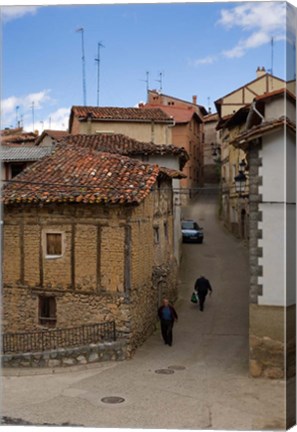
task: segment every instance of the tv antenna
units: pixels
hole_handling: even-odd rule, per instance
[[[273,70],[274,54],[274,39],[275,38],[271,37],[271,75],[273,75]]]
[[[99,100],[100,82],[100,49],[105,47],[100,41],[98,44],[98,54],[97,58],[95,58],[96,63],[97,61],[97,106],[99,106]]]
[[[34,119],[35,115],[34,110],[34,101],[32,101],[31,110],[32,108],[32,117],[33,129],[33,133],[35,128],[34,125]]]
[[[18,104],[15,109],[16,111],[16,127],[19,127],[20,125],[19,119],[18,118],[18,114],[20,106]]]
[[[164,75],[161,71],[159,74],[159,79],[155,80],[155,81],[159,82],[160,86],[159,88],[159,92],[162,93],[163,81],[163,75]]]
[[[84,106],[86,106],[86,81],[85,62],[85,57],[84,38],[84,28],[82,27],[78,29],[75,31],[81,33],[82,51],[82,76],[83,94],[83,98]]]

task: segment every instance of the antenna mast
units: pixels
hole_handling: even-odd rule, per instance
[[[273,75],[273,69],[274,53],[274,39],[275,38],[271,37],[271,75]]]
[[[161,73],[160,71],[159,76],[160,78],[156,80],[156,81],[160,83],[160,85],[159,92],[162,93],[163,76],[163,75],[162,71]]]
[[[100,41],[98,44],[98,57],[94,59],[97,63],[97,97],[97,106],[99,106],[99,100],[100,82],[100,48],[105,48],[103,44]]]
[[[83,93],[83,98],[84,106],[86,106],[86,81],[85,62],[85,57],[84,38],[84,28],[82,27],[76,30],[76,32],[81,32],[82,50],[82,75]]]
[[[32,106],[31,104],[32,111],[32,115],[33,129],[33,133],[35,128],[34,125],[34,101],[32,101]]]

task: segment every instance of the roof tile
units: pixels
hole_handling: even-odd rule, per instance
[[[49,156],[35,163],[21,173],[13,180],[4,186],[2,197],[4,204],[27,203],[77,202],[88,203],[117,203],[121,204],[130,203],[140,203],[149,193],[159,174],[165,174],[173,178],[180,178],[184,176],[180,172],[161,168],[157,165],[152,165],[120,155],[95,151],[88,148],[70,146],[58,144],[54,152]]]

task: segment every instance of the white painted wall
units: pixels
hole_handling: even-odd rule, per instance
[[[263,237],[258,242],[258,246],[263,247],[263,256],[258,263],[263,266],[263,276],[258,278],[258,283],[263,285],[263,295],[258,298],[259,304],[279,306],[295,304],[295,289],[291,289],[296,283],[295,270],[296,242],[294,234],[296,223],[296,210],[294,204],[286,205],[286,200],[296,203],[296,144],[293,134],[287,132],[287,139],[285,139],[284,130],[262,137],[262,149],[259,154],[262,159],[262,166],[260,170],[263,180],[263,184],[259,189],[263,202],[258,206],[263,215],[262,222],[259,222],[259,229],[262,229]]]

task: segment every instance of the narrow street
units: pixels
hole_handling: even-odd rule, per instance
[[[173,347],[165,346],[161,339],[159,328],[137,352],[132,360],[118,363],[103,363],[57,370],[4,370],[2,381],[2,415],[36,424],[68,424],[92,427],[109,427],[187,429],[277,429],[283,426],[284,385],[276,380],[250,379],[248,373],[248,251],[242,244],[223,229],[216,216],[216,196],[203,195],[184,211],[184,217],[195,218],[204,229],[205,242],[201,244],[184,244],[181,268],[179,299],[176,306],[180,321],[174,326]],[[189,302],[195,280],[201,273],[209,279],[213,288],[213,295],[207,298],[204,311],[200,312],[198,307]],[[125,399],[121,404],[105,404],[100,399],[111,396],[118,396]],[[172,373],[155,373],[164,369]]]

